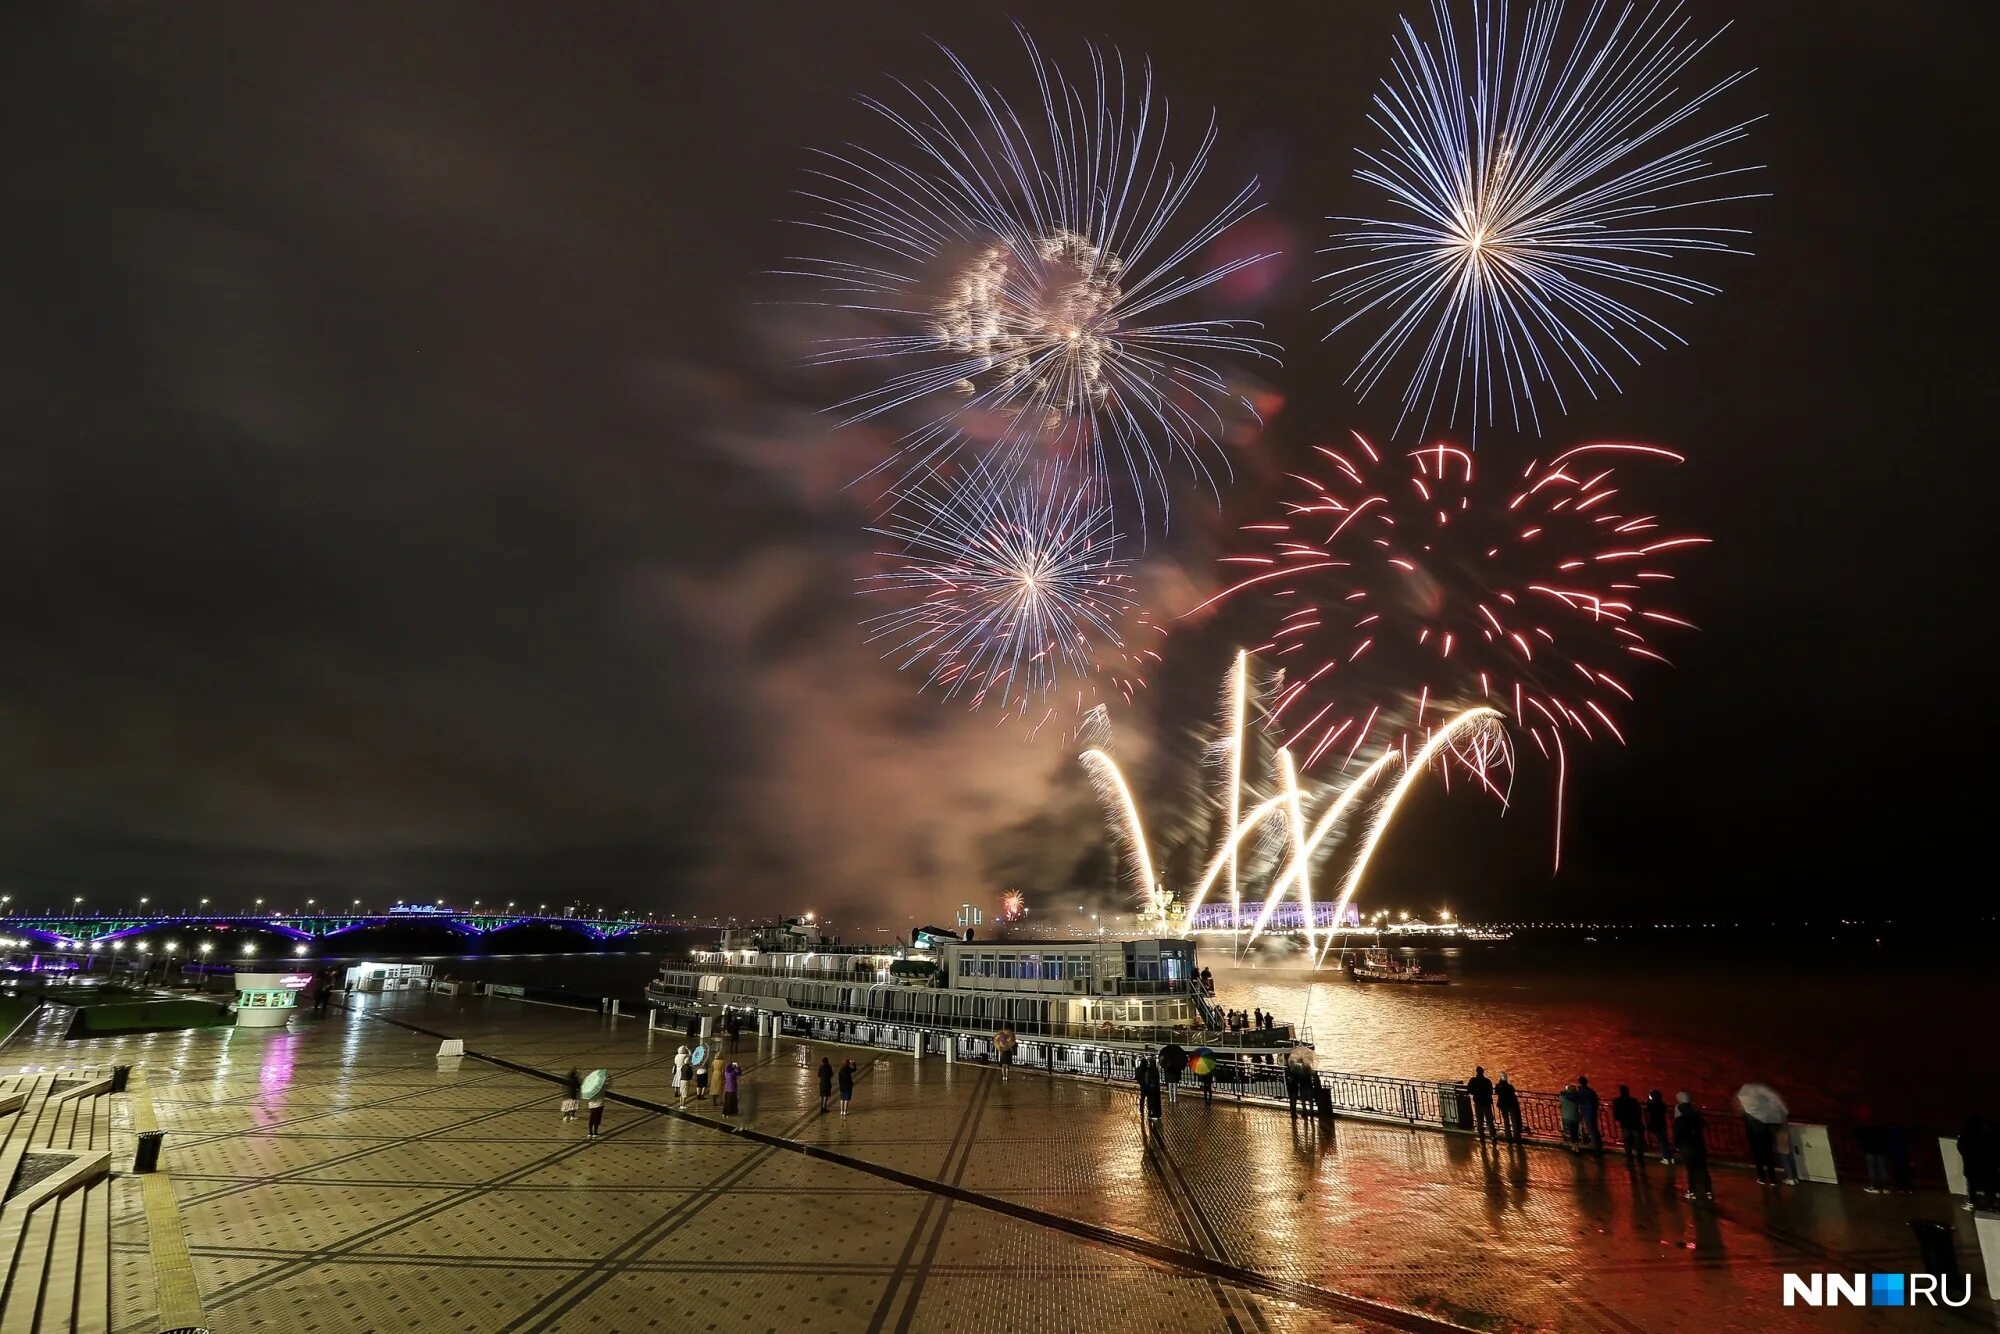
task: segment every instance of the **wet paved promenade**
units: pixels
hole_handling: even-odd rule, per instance
[[[812,1055],[852,1056],[862,1071],[852,1116],[822,1115],[796,1040],[743,1041],[745,1134],[613,1100],[600,1142],[558,1119],[559,1089],[532,1074],[474,1059],[439,1067],[436,1040],[383,1019],[464,1038],[468,1047],[541,1072],[610,1067],[614,1094],[667,1104],[676,1036],[624,1021],[514,1002],[413,994],[360,999],[361,1013],[295,1018],[287,1031],[217,1030],[9,1048],[3,1064],[142,1062],[208,1325],[215,1330],[1138,1330],[1530,1329],[1635,1331],[1996,1329],[1982,1283],[1968,1312],[1785,1308],[1780,1273],[1917,1269],[1908,1217],[1951,1218],[1972,1269],[1968,1219],[1939,1194],[1873,1198],[1851,1188],[1760,1189],[1747,1172],[1717,1170],[1717,1204],[1696,1209],[1665,1167],[1478,1146],[1466,1138],[1341,1122],[1329,1136],[1270,1111],[1182,1097],[1149,1144],[1128,1087],[1060,1079],[820,1045]],[[146,1217],[134,1199],[113,1221],[116,1328],[152,1333]],[[716,1101],[689,1108],[720,1122]]]

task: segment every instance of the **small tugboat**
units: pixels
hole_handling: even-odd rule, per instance
[[[1415,960],[1405,963],[1394,958],[1386,948],[1375,947],[1345,956],[1344,966],[1349,976],[1357,982],[1374,982],[1419,985],[1448,985],[1449,975],[1439,971],[1427,971]]]

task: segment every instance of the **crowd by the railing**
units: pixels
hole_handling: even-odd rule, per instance
[[[1318,1070],[1300,1072],[1277,1051],[1213,1050],[1217,1042],[1201,1042],[1214,1056],[1205,1073],[1191,1062],[1166,1083],[1171,1091],[1202,1097],[1305,1107],[1306,1112],[1491,1135],[1494,1141],[1562,1145],[1584,1152],[1605,1148],[1671,1156],[1670,1140],[1648,1146],[1644,1122],[1622,1123],[1604,1106],[1593,1106],[1586,1117],[1564,1093],[1508,1089],[1505,1110],[1489,1115],[1465,1082],[1415,1080],[1394,1076]],[[786,1014],[772,1017],[783,1035],[895,1049],[974,1062],[998,1062],[1001,1053],[992,1038],[911,1026],[890,1020]],[[1146,1051],[1092,1042],[1096,1034],[1033,1033],[1018,1028],[1013,1056],[1015,1066],[1111,1081],[1137,1081],[1141,1064],[1153,1059]],[[1710,1110],[1703,1118],[1705,1155],[1733,1161],[1755,1161],[1759,1157],[1747,1134],[1745,1118],[1730,1111]],[[1175,1029],[1144,1037],[1126,1030],[1120,1040],[1193,1045],[1194,1035]],[[1258,1037],[1256,1032],[1212,1037]]]

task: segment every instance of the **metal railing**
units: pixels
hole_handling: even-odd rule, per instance
[[[1469,1133],[1476,1128],[1471,1100],[1462,1084],[1363,1073],[1315,1071],[1314,1078],[1339,1116]],[[880,1019],[829,1017],[790,1012],[776,1016],[785,1035],[852,1045],[874,1046],[936,1056],[950,1043],[954,1060],[997,1063],[1000,1055],[991,1038]],[[1131,1081],[1146,1051],[1100,1045],[1088,1035],[1028,1034],[1017,1026],[1016,1065],[1058,1074],[1112,1081]],[[1179,1084],[1184,1096],[1206,1096],[1276,1106],[1288,1103],[1282,1055],[1228,1046],[1205,1085],[1191,1069],[1183,1073]],[[1524,1142],[1544,1144],[1566,1144],[1559,1093],[1517,1090]],[[1738,1162],[1751,1158],[1742,1116],[1732,1109],[1703,1109],[1707,1151],[1715,1159]],[[1204,1036],[1165,1029],[1157,1040],[1177,1042],[1191,1052],[1198,1044],[1218,1048],[1232,1039],[1272,1038],[1271,1032]],[[1597,1128],[1606,1151],[1623,1149],[1622,1129],[1610,1117],[1608,1099],[1597,1107]],[[1587,1125],[1580,1128],[1580,1147],[1592,1146]],[[1127,1030],[1126,1041],[1154,1041]],[[1495,1126],[1505,1131],[1496,1109]],[[1657,1143],[1643,1145],[1657,1153]]]

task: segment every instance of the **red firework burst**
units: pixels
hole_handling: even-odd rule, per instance
[[[1357,432],[1352,450],[1316,449],[1329,466],[1323,478],[1293,474],[1307,491],[1276,520],[1246,526],[1262,548],[1223,558],[1243,577],[1203,606],[1255,589],[1282,606],[1284,614],[1259,652],[1286,669],[1269,717],[1308,770],[1329,752],[1348,764],[1358,753],[1409,744],[1433,723],[1475,704],[1496,707],[1558,767],[1558,790],[1566,763],[1562,735],[1622,737],[1616,710],[1633,698],[1626,669],[1642,660],[1666,662],[1648,636],[1661,627],[1692,628],[1690,621],[1654,605],[1674,580],[1665,563],[1709,538],[1665,534],[1658,520],[1621,500],[1613,469],[1629,461],[1680,463],[1683,456],[1657,446],[1623,443],[1584,444],[1507,477],[1477,473],[1473,454],[1445,443],[1386,457]]]

